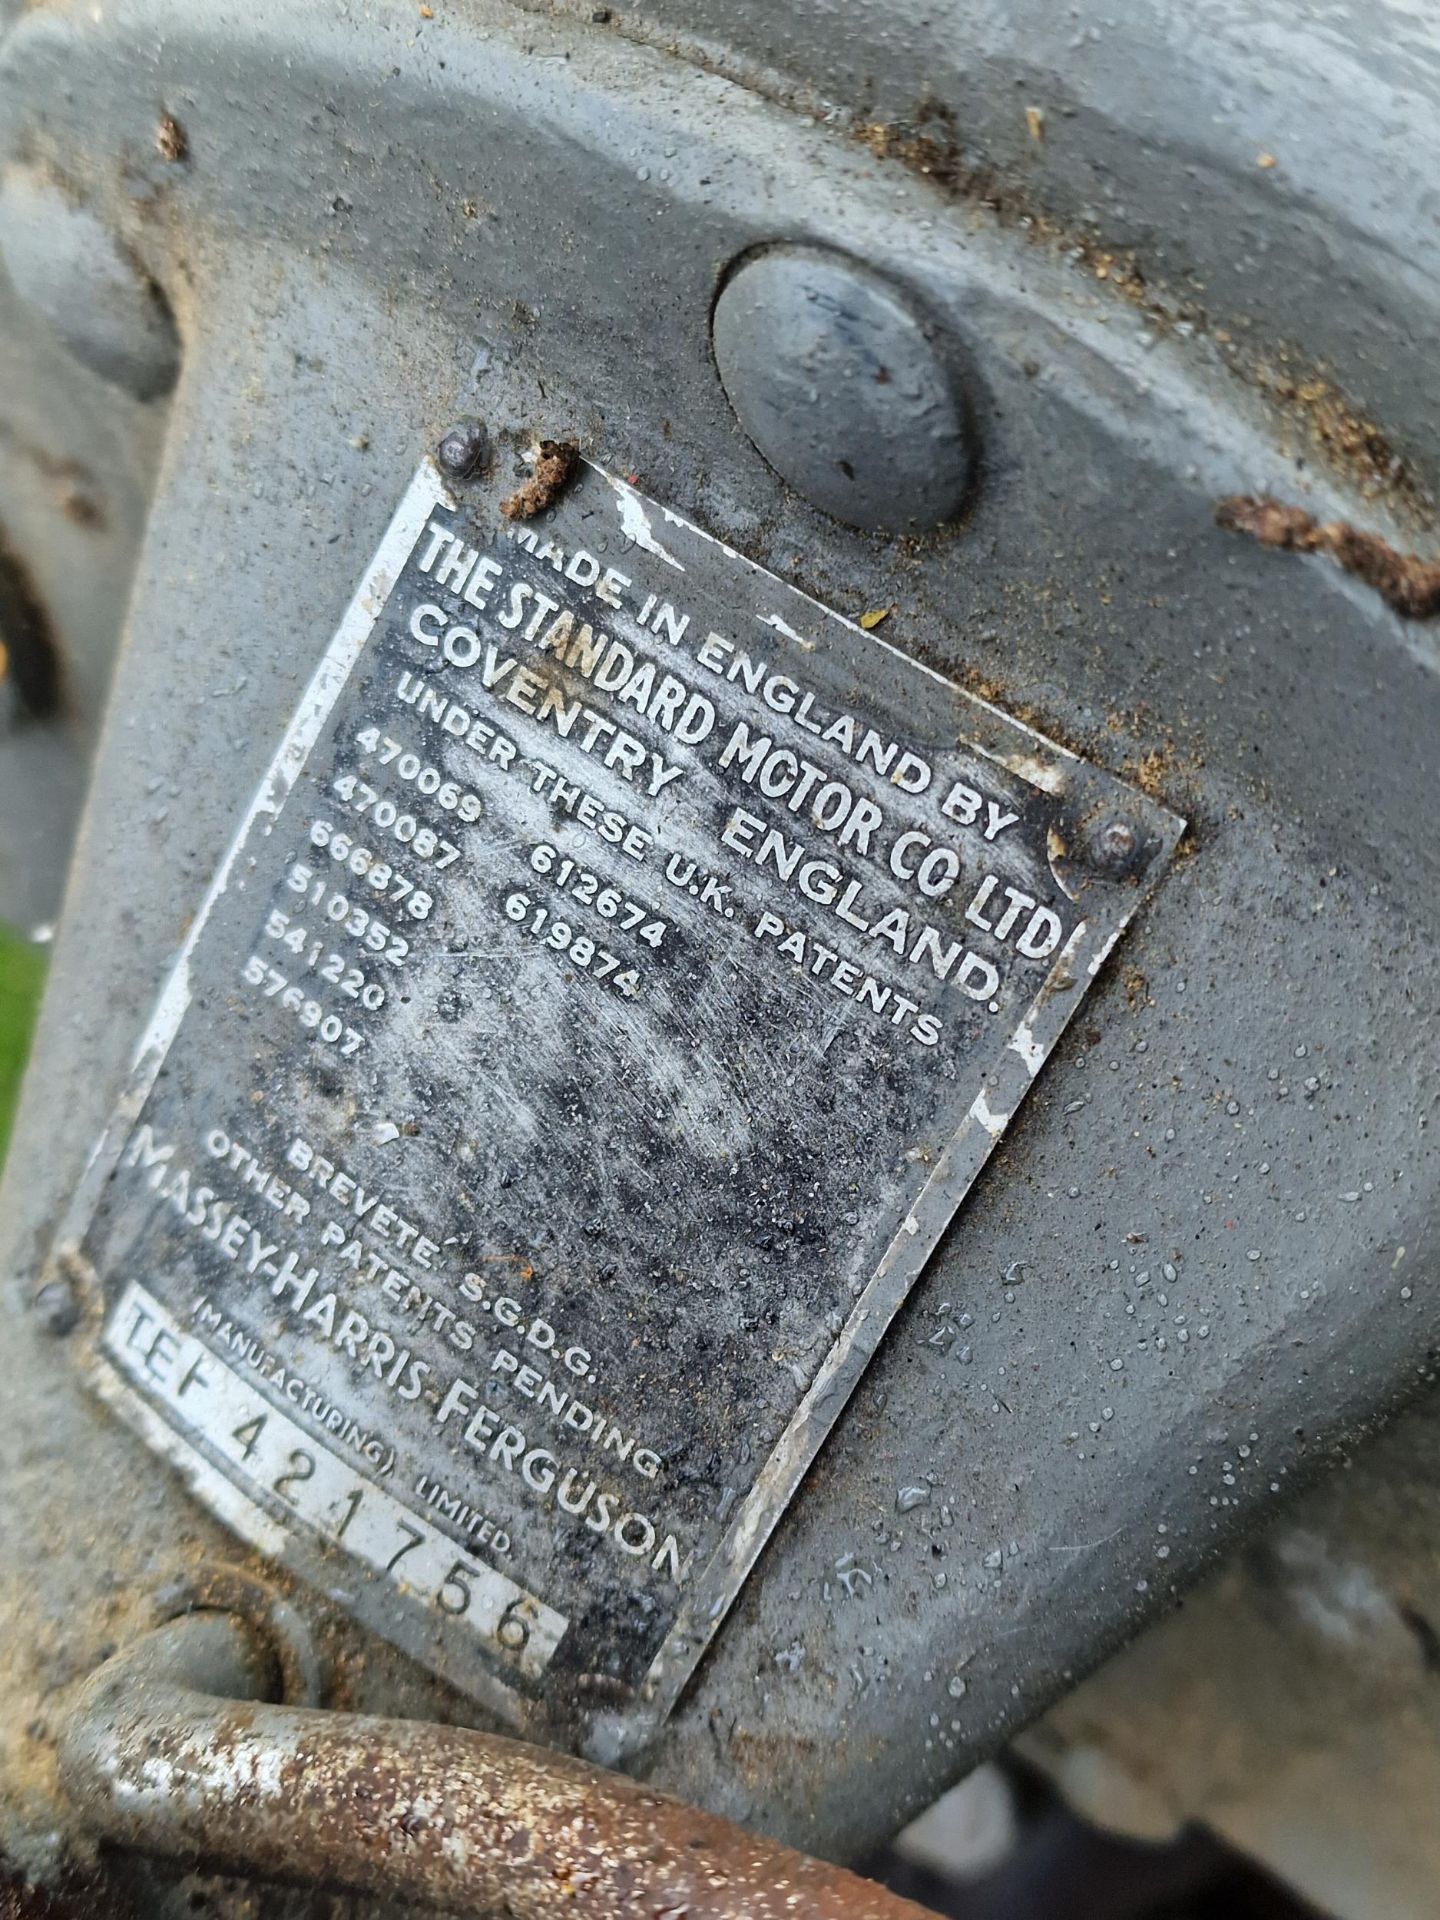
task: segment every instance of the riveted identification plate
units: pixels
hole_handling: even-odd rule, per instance
[[[70,1251],[104,1299],[94,1367],[100,1388],[233,1527],[458,1685],[531,1732],[614,1758],[644,1738],[675,1702],[900,1304],[1180,830],[1174,817],[589,465],[542,521],[507,524],[488,485],[457,503],[428,461],[416,475],[239,828],[141,1043],[133,1083],[97,1158]]]

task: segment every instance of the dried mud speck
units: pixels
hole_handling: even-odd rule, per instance
[[[155,130],[155,144],[157,152],[168,162],[177,163],[184,161],[188,155],[188,139],[183,127],[172,115],[166,114],[160,117]]]
[[[1208,313],[1199,284],[1166,287],[1151,279],[1134,248],[1109,244],[1087,225],[1060,220],[1041,205],[1027,184],[1007,179],[996,168],[971,157],[963,143],[953,110],[930,98],[920,101],[913,119],[897,123],[862,118],[851,132],[878,159],[895,162],[923,177],[943,193],[985,207],[1003,227],[1020,230],[1032,244],[1048,247],[1086,271],[1136,308],[1157,333],[1201,336],[1213,343],[1227,369],[1303,429],[1309,442],[1334,470],[1370,495],[1387,494],[1431,516],[1435,503],[1378,426],[1351,404],[1325,371],[1282,343],[1263,353]],[[1038,134],[1031,124],[1031,145],[1044,145],[1043,109]]]
[[[1219,501],[1214,514],[1220,527],[1249,535],[1262,546],[1279,550],[1326,553],[1347,571],[1374,589],[1395,612],[1407,618],[1430,618],[1440,613],[1440,561],[1426,561],[1415,555],[1401,553],[1379,536],[1358,530],[1344,522],[1321,523],[1302,509],[1269,499],[1239,496]]]
[[[578,448],[571,443],[546,440],[540,442],[533,473],[518,489],[501,502],[500,513],[508,520],[528,520],[548,508],[555,502],[574,476],[580,458]]]

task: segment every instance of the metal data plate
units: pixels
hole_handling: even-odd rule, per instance
[[[460,505],[428,461],[416,475],[242,822],[142,1040],[133,1084],[94,1162],[69,1250],[103,1289],[98,1385],[232,1527],[518,1726],[612,1759],[637,1746],[674,1703],[906,1294],[1180,831],[1177,819],[589,465],[542,522],[510,526],[484,486]]]

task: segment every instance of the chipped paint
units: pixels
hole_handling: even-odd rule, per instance
[[[806,652],[814,652],[817,643],[813,640],[807,639],[779,615],[772,612],[755,616],[759,623],[776,631]]]
[[[613,476],[608,477],[618,502],[622,533],[640,549],[658,558],[676,571],[685,572],[684,566],[655,536],[651,523],[648,505],[636,491],[625,482]]]
[[[1010,1049],[1021,1057],[1032,1079],[1038,1072],[1045,1059],[1045,1049],[1034,1035],[1027,1021],[1021,1021],[1009,1043]]]
[[[980,741],[971,741],[974,750],[1032,785],[1057,796],[1066,792],[1067,770],[1066,765],[1056,765],[1054,759],[1027,752],[997,752]],[[1077,757],[1057,745],[1053,751],[1073,763]]]
[[[976,1096],[971,1109],[971,1113],[979,1125],[994,1139],[999,1139],[1012,1115],[1007,1109],[997,1112],[991,1108],[987,1092],[983,1089]]]

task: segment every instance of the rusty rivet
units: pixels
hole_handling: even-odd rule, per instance
[[[80,1318],[80,1304],[74,1284],[68,1278],[58,1277],[44,1283],[33,1296],[32,1307],[40,1326],[54,1337],[63,1337],[73,1331]]]
[[[1133,821],[1119,815],[1108,817],[1099,824],[1090,836],[1089,847],[1091,862],[1098,870],[1120,877],[1131,870],[1141,850],[1141,837]]]
[[[484,463],[488,444],[484,428],[475,422],[460,422],[451,427],[439,441],[436,451],[437,463],[446,474],[455,479],[462,480],[472,477]]]

